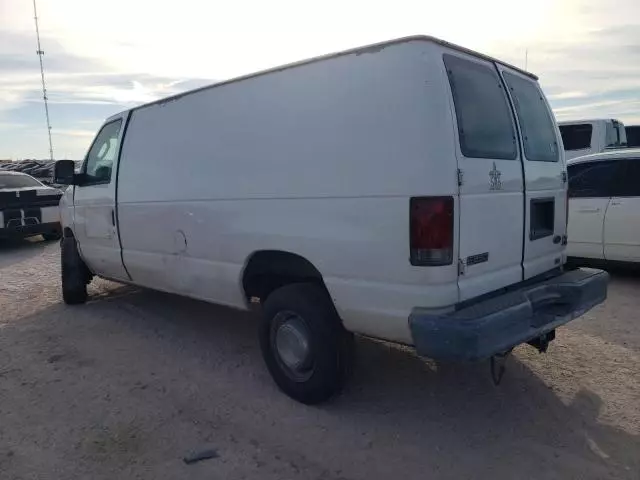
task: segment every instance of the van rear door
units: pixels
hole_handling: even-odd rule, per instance
[[[499,67],[510,95],[517,118],[522,146],[522,155],[525,177],[525,210],[523,271],[525,280],[562,265],[567,231],[567,183],[567,177],[565,163],[561,152],[559,132],[553,119],[551,110],[537,82],[532,78],[505,67]]]
[[[523,170],[518,147],[516,126],[507,95],[495,63],[456,51],[450,51],[443,56],[452,96],[453,117],[458,140],[455,145],[459,171],[459,272],[458,283],[461,301],[522,281],[523,233],[524,216],[523,199]]]

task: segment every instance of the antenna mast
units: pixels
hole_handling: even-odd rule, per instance
[[[36,4],[36,0],[33,0],[34,16],[36,30],[37,42],[37,54],[39,59],[41,74],[43,97],[45,109],[49,146],[50,160],[54,161],[51,133],[51,128],[48,105],[48,100],[44,74],[43,59],[44,52],[41,48],[37,13]]]

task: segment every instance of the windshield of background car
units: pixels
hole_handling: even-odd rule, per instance
[[[39,187],[43,185],[34,178],[27,175],[15,175],[1,174],[0,172],[0,189],[12,189],[32,187]]]

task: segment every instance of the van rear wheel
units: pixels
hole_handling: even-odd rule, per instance
[[[87,299],[87,287],[88,271],[86,266],[80,257],[77,249],[76,240],[72,237],[64,237],[61,242],[61,270],[63,299],[66,304],[72,305],[85,303]]]
[[[352,368],[354,348],[353,335],[345,330],[329,297],[323,289],[315,285],[302,283],[284,286],[272,293],[265,302],[260,330],[260,341],[263,356],[269,371],[279,388],[290,397],[304,404],[316,404],[328,400],[342,390]]]

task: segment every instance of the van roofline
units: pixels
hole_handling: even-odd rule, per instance
[[[413,35],[349,49],[338,52],[326,54],[286,64],[257,72],[251,73],[197,88],[137,106],[119,113],[110,118],[116,117],[125,113],[151,106],[170,102],[191,94],[198,92],[268,74],[343,56],[354,54],[359,55],[378,52],[390,46],[415,41],[431,42],[460,52],[501,65],[537,81],[539,77],[527,71],[492,57],[429,35]]]

